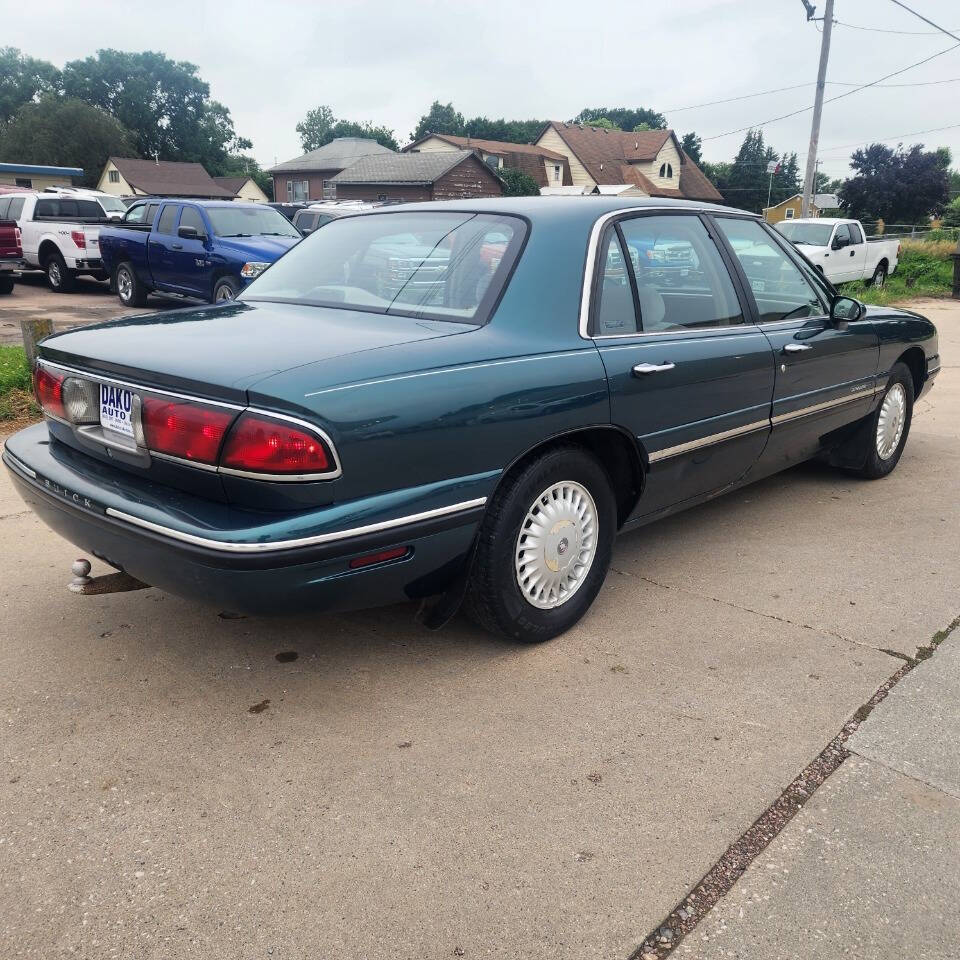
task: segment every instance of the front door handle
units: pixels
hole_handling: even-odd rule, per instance
[[[667,362],[660,364],[642,363],[635,365],[632,369],[633,375],[640,376],[673,370],[675,368],[675,364],[671,362]]]
[[[783,353],[799,353],[812,349],[810,345],[797,343],[787,343],[783,348]]]
[[[183,249],[182,244],[174,243],[172,245],[171,243],[171,248],[175,250],[179,250]]]

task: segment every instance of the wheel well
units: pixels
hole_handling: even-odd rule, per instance
[[[230,269],[226,267],[222,267],[215,272],[213,276],[210,289],[212,294],[219,282],[224,279],[231,279],[237,287],[240,288],[241,284],[237,281],[235,273]]]
[[[914,386],[914,397],[918,396],[922,388],[926,378],[926,361],[924,351],[919,347],[912,347],[899,356],[896,362],[901,362],[908,366],[912,375]]]
[[[594,455],[604,467],[611,479],[618,509],[618,526],[622,526],[632,512],[642,492],[644,480],[644,469],[638,447],[629,436],[614,426],[598,426],[577,430],[548,439],[527,451],[504,471],[504,476],[553,448],[564,445],[574,445],[582,447]]]
[[[886,273],[889,269],[889,264],[888,259],[884,257],[879,261],[875,270],[882,266]]]
[[[48,257],[55,253],[59,253],[59,249],[53,241],[49,240],[45,240],[41,244],[38,251],[38,260],[41,266],[45,266]]]

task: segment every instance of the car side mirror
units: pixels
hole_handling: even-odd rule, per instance
[[[205,240],[206,239],[205,235],[201,234],[194,226],[180,226],[178,230],[178,237],[185,239],[192,239],[196,240],[201,239]]]
[[[849,241],[847,239],[840,237],[834,237],[833,242],[832,240],[831,248],[836,251],[841,249],[848,245]]]
[[[313,232],[313,228],[308,227],[300,228],[300,232],[302,236],[307,236]]]
[[[839,325],[859,320],[864,315],[864,305],[859,301],[853,298],[844,296],[838,296],[833,302],[831,307],[830,316],[831,320],[835,325]]]

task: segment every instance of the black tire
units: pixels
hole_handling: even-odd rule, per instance
[[[876,267],[869,284],[874,287],[882,288],[885,284],[887,276],[887,266],[886,262],[881,262]]]
[[[120,302],[127,307],[142,307],[146,305],[148,291],[137,275],[135,270],[130,262],[122,262],[117,267],[114,273],[112,284],[115,288]]]
[[[861,476],[868,479],[878,479],[889,475],[897,466],[907,440],[911,424],[914,399],[914,385],[911,371],[904,363],[897,363],[893,367],[881,401],[877,409],[868,420],[868,449],[865,464],[856,472]],[[898,387],[903,391],[902,395],[905,406],[902,415],[902,427],[898,441],[887,456],[881,456],[878,434],[880,421],[887,398],[897,391]]]
[[[239,284],[231,277],[222,277],[215,283],[212,296],[212,303],[229,301],[235,299],[240,291]]]
[[[74,272],[69,269],[59,251],[54,251],[46,260],[44,266],[51,289],[59,293],[67,293],[74,291],[76,278]]]
[[[0,277],[0,295],[8,295],[13,293],[14,287],[14,279],[8,276],[6,277]]]
[[[617,524],[617,509],[611,482],[606,471],[590,453],[577,446],[563,445],[549,451],[514,470],[503,480],[489,503],[478,537],[478,543],[464,604],[465,613],[479,625],[490,632],[521,642],[541,642],[561,634],[577,623],[590,607],[604,582],[610,563]],[[596,509],[596,545],[589,569],[567,599],[551,609],[542,609],[529,600],[520,587],[516,562],[521,526],[553,484],[573,482],[588,492]]]

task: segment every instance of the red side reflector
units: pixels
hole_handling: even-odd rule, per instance
[[[215,465],[224,436],[236,414],[231,410],[207,407],[197,404],[185,402],[173,402],[163,399],[145,397],[142,402],[142,426],[147,447],[152,451],[166,454],[187,460]]]
[[[38,365],[33,372],[34,391],[39,404],[48,413],[61,419],[66,419],[62,393],[63,382],[66,378],[65,375],[57,375]]]
[[[71,238],[78,248],[86,248],[86,238],[84,232],[81,230],[71,231]]]
[[[293,424],[273,420],[250,413],[243,413],[232,428],[226,442],[220,465],[225,468],[265,474],[320,474],[334,472],[334,463],[332,455],[320,437]]]
[[[407,555],[409,551],[409,547],[397,547],[375,553],[352,559],[349,563],[350,569],[356,569],[397,559]]]

